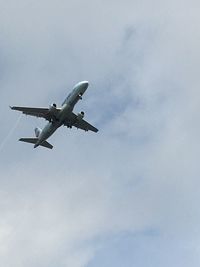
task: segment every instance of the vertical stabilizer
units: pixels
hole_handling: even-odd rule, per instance
[[[42,131],[39,127],[36,127],[35,130],[35,136],[38,138]]]

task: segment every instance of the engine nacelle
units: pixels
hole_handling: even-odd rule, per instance
[[[49,108],[49,113],[52,115],[56,115],[56,109],[57,107],[55,103],[54,103],[50,105]]]
[[[82,120],[83,119],[85,114],[84,113],[82,110],[81,112],[77,114],[77,120]]]

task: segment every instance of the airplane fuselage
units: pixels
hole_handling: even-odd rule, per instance
[[[89,84],[88,83],[87,81],[82,81],[84,82],[81,82],[76,85],[75,86],[73,90],[68,96],[63,103],[59,113],[55,120],[48,122],[48,123],[43,129],[40,134],[39,134],[37,143],[34,145],[34,149],[35,148],[40,145],[45,141],[61,126],[62,126],[67,119],[70,115],[76,103],[81,99],[82,99],[82,95],[84,94],[87,89]]]

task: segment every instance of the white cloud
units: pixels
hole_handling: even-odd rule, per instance
[[[2,130],[0,136],[3,139],[17,115],[11,111],[5,116],[9,104],[30,105],[47,105],[55,100],[59,104],[76,81],[88,79],[91,85],[84,99],[76,109],[85,109],[87,118],[101,129],[97,135],[62,128],[50,139],[55,147],[50,152],[43,149],[33,150],[30,146],[15,142],[19,136],[32,135],[36,123],[42,126],[44,122],[26,118],[22,120],[17,131],[1,152],[0,161],[0,204],[0,265],[7,267],[14,266],[61,266],[82,267],[95,257],[99,239],[117,235],[122,232],[134,233],[156,228],[160,236],[159,244],[166,241],[166,246],[158,246],[159,263],[165,267],[165,256],[162,250],[170,251],[169,246],[174,247],[173,262],[180,266],[182,251],[195,267],[199,265],[198,253],[192,253],[199,250],[199,177],[198,150],[199,128],[198,124],[199,104],[199,51],[198,2],[183,3],[178,0],[172,3],[153,1],[134,1],[101,3],[93,1],[67,3],[60,1],[56,4],[52,1],[38,3],[27,1],[1,3],[0,30],[0,67],[1,71],[0,80],[2,104],[0,108]],[[152,255],[152,262],[156,262],[156,255]],[[142,257],[142,251],[138,254]]]

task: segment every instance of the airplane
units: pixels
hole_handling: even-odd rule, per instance
[[[39,128],[35,128],[35,138],[20,138],[19,141],[30,143],[34,144],[34,148],[39,147],[37,146],[42,146],[46,148],[52,149],[53,147],[47,140],[61,125],[66,126],[69,128],[75,127],[83,130],[88,131],[98,132],[98,129],[93,126],[89,123],[83,119],[85,115],[83,111],[77,114],[73,112],[74,107],[79,100],[80,100],[87,89],[89,85],[89,81],[84,81],[77,83],[74,87],[72,91],[67,97],[62,104],[60,108],[54,103],[49,106],[49,108],[35,108],[29,107],[9,106],[13,110],[21,111],[23,114],[32,116],[39,117],[46,119],[48,123],[43,129],[43,130]]]

